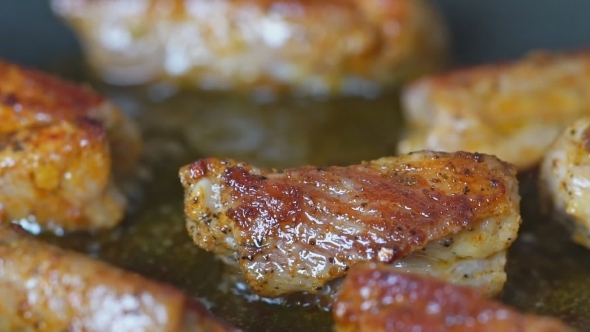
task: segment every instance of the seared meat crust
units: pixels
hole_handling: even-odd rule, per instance
[[[413,274],[401,273],[381,264],[360,264],[352,268],[342,287],[333,309],[333,314],[335,321],[335,332],[361,332],[365,331],[378,332],[412,331],[461,332],[475,331],[484,332],[510,331],[515,332],[561,332],[574,330],[556,319],[522,314],[503,304],[485,299],[484,294],[477,290],[447,283],[433,278]]]
[[[437,69],[446,61],[448,39],[446,28],[438,14],[426,0],[349,0],[327,1],[295,0],[284,1],[266,0],[139,0],[130,5],[129,1],[53,0],[52,4],[56,13],[65,18],[79,35],[90,62],[107,81],[122,84],[131,84],[161,80],[177,82],[202,89],[241,90],[262,92],[287,90],[296,94],[352,94],[373,96],[379,89]]]
[[[0,225],[0,316],[0,331],[116,331],[120,332],[133,331],[171,331],[238,331],[216,319],[199,304],[172,287],[154,282],[77,253],[65,251],[37,240],[11,225]]]
[[[527,169],[537,165],[549,146],[564,128],[579,117],[590,113],[590,99],[587,93],[590,89],[590,52],[585,52],[571,53],[535,53],[515,62],[479,66],[421,79],[406,88],[402,96],[403,112],[408,122],[407,137],[399,143],[400,154],[423,149],[443,151],[474,151],[495,155],[501,159],[514,164],[520,169]]]
[[[518,193],[514,167],[486,154],[420,152],[398,157],[384,158],[354,166],[317,168],[309,166],[277,172],[258,169],[249,165],[228,160],[203,159],[181,168],[180,175],[185,191],[185,211],[188,229],[196,244],[219,255],[230,264],[237,264],[252,290],[260,295],[273,297],[299,291],[315,292],[331,280],[344,276],[349,268],[359,262],[374,261],[393,263],[430,244],[423,254],[432,260],[447,262],[443,269],[460,259],[485,259],[505,250],[515,238],[520,222]],[[502,256],[499,266],[503,277],[491,293],[499,291],[505,279]],[[426,259],[423,267],[438,265]]]
[[[123,217],[127,200],[115,185],[115,176],[118,181],[126,180],[134,173],[140,151],[140,139],[137,127],[116,108],[102,97],[88,88],[80,87],[38,72],[0,61],[0,165],[0,220],[35,222],[46,228],[68,230],[109,228],[117,224]]]

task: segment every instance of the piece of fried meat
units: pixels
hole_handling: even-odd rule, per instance
[[[104,98],[87,87],[80,87],[45,74],[0,61],[0,221],[16,221],[49,229],[70,231],[103,229],[112,227],[122,220],[128,201],[116,184],[133,176],[140,152],[140,138],[138,128],[113,105]]]
[[[230,160],[203,159],[181,168],[180,175],[185,191],[185,212],[188,231],[197,245],[218,255],[227,263],[238,267],[250,288],[257,294],[268,297],[277,297],[300,291],[315,293],[333,280],[345,276],[349,268],[358,263],[368,261],[384,262],[398,269],[436,276],[456,283],[484,287],[490,296],[500,292],[506,278],[504,270],[506,250],[515,239],[520,224],[518,184],[514,167],[492,156],[460,152],[446,153],[424,151],[397,157],[389,157],[346,167],[303,167],[272,172]]]
[[[66,251],[38,240],[23,232],[18,226],[2,224],[0,228],[0,318],[0,331],[67,331],[168,332],[205,332],[239,331],[214,317],[200,304],[173,287],[155,282],[77,253]]]
[[[360,264],[352,268],[344,282],[333,308],[336,332],[406,332],[421,331],[444,332],[495,332],[500,331],[523,332],[573,332],[574,330],[555,318],[543,317],[520,313],[514,309],[501,303],[485,299],[485,294],[479,290],[451,284],[431,277],[401,272],[381,264],[369,263],[371,264]]]
[[[549,146],[564,128],[579,117],[590,113],[590,52],[564,53],[547,53],[537,52],[511,63],[484,65],[421,79],[407,87],[403,93],[402,101],[404,115],[408,123],[407,135],[399,144],[399,153],[425,149],[443,151],[467,151],[491,154],[515,165],[522,170],[532,168],[538,164]]]
[[[590,117],[585,117],[576,121],[566,128],[551,146],[542,161],[540,169],[540,186],[543,198],[552,201],[553,214],[572,231],[572,237],[575,242],[590,248],[590,123]]]
[[[104,80],[118,84],[133,84],[149,82],[171,82],[193,88],[209,90],[240,90],[266,95],[270,93],[285,92],[297,95],[358,95],[372,97],[384,89],[437,69],[446,62],[448,46],[447,28],[437,11],[426,0],[287,0],[139,0],[133,1],[51,0],[55,12],[66,20],[78,35],[90,63]]]

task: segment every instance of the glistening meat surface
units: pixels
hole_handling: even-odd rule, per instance
[[[0,225],[0,309],[0,331],[71,331],[100,332],[104,331],[131,332],[204,332],[239,331],[214,317],[200,304],[173,287],[155,282],[80,254],[63,250],[35,239],[13,225]]]
[[[344,283],[333,310],[336,332],[362,332],[366,331],[377,332],[405,332],[421,331],[444,332],[494,332],[499,331],[522,332],[570,332],[575,331],[554,318],[523,314],[501,303],[485,299],[484,294],[480,291],[447,283],[443,281],[414,274],[402,273],[380,264],[362,264],[353,268]]]
[[[537,165],[552,142],[564,128],[579,117],[590,114],[590,99],[587,92],[590,88],[590,52],[583,51],[572,53],[535,53],[513,62],[477,66],[423,78],[409,85],[403,93],[402,100],[404,115],[408,122],[407,137],[399,143],[399,151],[403,153],[423,149],[443,151],[475,151],[494,155],[505,161],[512,163],[520,169],[529,169]]]
[[[446,153],[424,151],[397,157],[383,158],[353,166],[320,168],[308,166],[285,170],[281,172],[264,170],[230,160],[203,159],[182,168],[180,174],[185,191],[185,211],[188,230],[197,245],[218,255],[228,263],[239,267],[251,289],[262,296],[275,297],[298,291],[316,292],[330,281],[345,275],[351,266],[363,261],[379,261],[408,269],[409,264],[423,273],[441,274],[456,282],[471,284],[487,283],[490,296],[500,290],[506,278],[504,273],[505,251],[514,240],[520,223],[518,186],[514,167],[492,156],[460,152]],[[487,260],[494,261],[493,267],[482,266]]]
[[[116,183],[129,179],[135,172],[141,149],[140,134],[135,124],[110,102],[87,87],[81,87],[42,73],[0,61],[0,169],[0,220],[34,223],[46,228],[66,230],[89,230],[111,228],[123,219],[127,201]]]

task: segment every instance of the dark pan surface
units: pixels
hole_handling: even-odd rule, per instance
[[[265,167],[285,167],[306,164],[324,165],[353,163],[394,153],[395,142],[401,130],[401,122],[394,93],[368,105],[365,101],[351,99],[328,102],[286,101],[261,106],[239,96],[181,94],[167,97],[162,91],[138,87],[119,89],[98,84],[87,75],[80,61],[79,49],[72,34],[53,18],[45,0],[21,0],[17,1],[0,1],[0,56],[19,63],[38,67],[78,80],[89,81],[138,119],[142,124],[147,147],[143,173],[143,198],[122,226],[111,232],[95,235],[75,234],[64,237],[45,236],[48,240],[89,254],[155,279],[171,283],[209,304],[213,312],[251,331],[328,331],[331,325],[330,314],[306,307],[284,307],[257,302],[251,303],[223,289],[223,267],[209,255],[193,246],[184,228],[182,213],[182,192],[177,176],[179,166],[206,155],[229,156],[247,160]],[[590,331],[590,263],[587,250],[572,244],[563,230],[550,217],[541,215],[537,198],[536,172],[521,174],[524,223],[517,241],[511,249],[507,269],[510,276],[501,300],[525,311],[557,316],[581,329]],[[570,0],[491,1],[439,0],[438,4],[450,23],[454,39],[455,64],[460,65],[515,58],[532,49],[570,49],[590,46],[590,21],[585,17],[590,11],[590,2]]]

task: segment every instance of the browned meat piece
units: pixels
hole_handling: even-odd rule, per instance
[[[382,88],[439,68],[447,58],[447,30],[438,14],[426,0],[349,0],[327,1],[297,0],[280,1],[272,0],[148,0],[130,1],[52,0],[53,10],[68,22],[79,35],[90,63],[106,81],[118,84],[132,84],[153,81],[170,81],[204,89],[236,89],[265,93],[287,89],[296,94],[356,94],[373,96]]]
[[[133,174],[140,152],[140,137],[137,127],[108,101],[88,88],[76,86],[45,74],[0,61],[0,154],[0,220],[17,221],[35,223],[47,228],[69,230],[110,228],[123,219],[127,200],[115,184],[115,180],[123,181]]]
[[[238,331],[215,318],[199,304],[172,287],[154,282],[132,273],[119,269],[77,253],[69,252],[41,242],[24,233],[15,225],[10,226],[5,224],[0,226],[0,331],[112,331],[123,332],[156,331],[160,332],[187,331]]]
[[[520,169],[528,169],[538,164],[549,146],[564,128],[581,116],[590,114],[590,52],[560,54],[534,53],[521,60],[504,64],[494,64],[459,70],[446,74],[421,79],[406,88],[403,97],[404,114],[409,123],[408,136],[399,145],[400,152],[405,153],[416,150],[429,149],[443,151],[474,151],[491,154],[515,165]]]
[[[485,299],[483,293],[474,289],[455,285],[429,277],[399,272],[384,265],[371,263],[373,264],[360,264],[352,268],[342,287],[333,308],[333,314],[335,321],[335,332],[361,332],[365,331],[378,332],[406,332],[418,331],[441,332],[496,332],[500,331],[521,332],[556,332],[575,331],[556,319],[522,314],[503,304]]]
[[[425,151],[398,157],[384,158],[354,166],[318,168],[309,166],[277,172],[264,170],[229,160],[203,159],[181,168],[180,175],[185,191],[185,211],[188,229],[196,244],[218,255],[228,263],[239,267],[251,289],[262,296],[275,297],[298,291],[316,292],[330,281],[345,275],[350,267],[362,261],[378,261],[388,263],[398,269],[439,276],[453,282],[486,287],[489,295],[499,293],[506,278],[504,270],[506,248],[515,240],[520,223],[518,187],[514,167],[491,156],[458,152],[452,154]]]
[[[590,210],[589,206],[590,200],[590,116],[579,119],[568,126],[549,148],[541,164],[539,177],[542,196],[549,201],[549,207],[554,206],[554,215],[572,231],[572,239],[577,243],[590,248]]]

